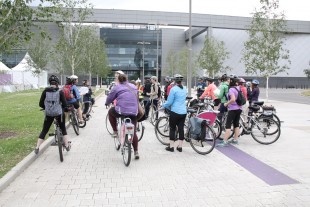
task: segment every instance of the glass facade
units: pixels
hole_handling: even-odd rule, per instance
[[[19,64],[24,57],[26,53],[26,50],[14,50],[10,53],[8,53],[0,54],[0,61],[6,65],[7,67],[12,68]]]
[[[143,69],[143,61],[144,63],[144,75],[149,76],[156,75],[157,43],[158,38],[158,64],[159,78],[161,75],[161,38],[161,30],[155,30],[147,27],[143,29],[130,29],[108,28],[100,28],[100,37],[105,41],[107,54],[112,71],[122,70],[127,74],[130,80],[139,78],[142,79]],[[144,55],[144,61],[142,60]]]

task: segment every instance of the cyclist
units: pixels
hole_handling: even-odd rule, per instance
[[[199,99],[199,98],[203,93],[206,87],[206,83],[204,82],[202,78],[198,78],[198,82],[196,87],[197,89],[197,99]]]
[[[214,106],[218,106],[220,102],[220,99],[219,99],[215,96],[214,91],[217,90],[217,86],[214,83],[214,79],[209,78],[205,78],[207,83],[207,86],[204,92],[199,98],[201,100],[205,98],[206,97],[211,97],[214,102]]]
[[[252,83],[251,86],[251,90],[252,88],[251,93],[251,103],[257,101],[258,101],[259,96],[260,92],[259,87],[258,89],[259,81],[255,79],[253,79],[251,83]]]
[[[133,146],[135,159],[139,159],[138,146],[138,138],[136,132],[136,124],[137,122],[136,117],[138,112],[138,108],[137,95],[138,92],[135,86],[127,81],[127,76],[124,74],[118,74],[118,80],[119,84],[115,86],[109,94],[106,100],[105,105],[109,105],[115,100],[117,100],[116,105],[109,109],[108,114],[109,120],[114,132],[112,136],[115,137],[117,136],[117,125],[116,118],[122,115],[128,116],[131,120],[133,125],[135,126],[134,129]]]
[[[239,86],[238,85],[239,78],[237,76],[231,75],[229,79],[230,79],[229,84],[228,101],[223,105],[228,108],[228,112],[225,129],[226,129],[225,132],[223,140],[218,144],[216,145],[219,147],[223,147],[228,146],[229,142],[233,144],[238,144],[239,127],[239,123],[240,117],[242,110],[242,106],[239,106],[236,102],[236,100],[238,96],[238,92],[237,90],[241,90]],[[230,135],[231,131],[231,124],[233,124],[234,130],[234,137],[229,140],[228,139]]]
[[[173,77],[175,78],[176,86],[171,89],[167,102],[164,103],[162,107],[171,110],[169,122],[170,131],[169,134],[170,141],[170,145],[165,148],[167,151],[174,152],[174,143],[176,135],[176,127],[178,128],[179,138],[179,143],[176,149],[180,152],[182,152],[182,146],[184,138],[184,125],[186,117],[187,111],[186,107],[186,103],[187,89],[182,85],[183,77],[183,76],[177,74]]]
[[[247,102],[248,98],[247,89],[245,86],[246,82],[243,78],[239,78],[239,85],[240,89],[242,92],[246,100],[246,105],[245,103],[242,107],[242,112],[243,110],[244,114],[248,114],[247,111],[248,113],[248,106]],[[243,118],[246,119],[246,116],[244,115]]]
[[[145,83],[143,87],[144,106],[145,106],[145,117],[147,118],[149,110],[150,103],[148,106],[148,104],[150,101],[150,96],[152,84],[149,78],[150,77],[145,77]]]
[[[164,94],[164,99],[167,100],[168,96],[167,91],[169,84],[170,86],[171,80],[169,76],[166,76],[165,79]]]
[[[160,87],[157,82],[157,78],[156,76],[152,76],[150,80],[151,80],[152,85],[151,86],[151,91],[148,93],[145,94],[148,95],[150,97],[149,100],[145,106],[145,113],[148,118],[151,103],[153,103],[153,107],[154,105],[156,109],[154,110],[157,110],[158,100],[158,87]],[[158,118],[158,114],[156,114],[156,119]]]
[[[135,81],[136,83],[136,87],[139,93],[139,101],[142,101],[143,99],[143,94],[142,96],[143,92],[143,86],[141,84],[141,80],[139,78]]]
[[[87,87],[88,88],[88,92],[84,94],[80,94],[83,95],[84,109],[82,113],[84,119],[88,117],[87,113],[89,109],[90,103],[92,100],[91,95],[93,94],[92,89],[90,85],[88,85],[88,80],[83,80],[83,87]]]
[[[224,113],[227,112],[227,109],[225,105],[224,105],[227,101],[227,97],[229,86],[229,76],[228,78],[227,74],[223,74],[220,79],[219,79],[221,83],[219,87],[220,89],[220,91],[218,95],[217,94],[217,98],[221,99],[221,103],[219,109],[220,113],[218,114],[218,118],[220,122],[222,122],[222,118]]]
[[[57,120],[60,126],[62,132],[65,145],[65,149],[68,151],[70,150],[71,146],[68,141],[68,137],[66,129],[65,122],[64,107],[66,107],[67,103],[63,92],[58,89],[59,81],[58,77],[54,75],[49,76],[49,81],[50,87],[48,87],[42,92],[39,104],[40,107],[45,110],[46,109],[45,104],[46,94],[50,92],[57,92],[59,91],[59,100],[61,104],[61,108],[60,115],[54,116],[48,116],[46,115],[44,119],[43,128],[39,136],[35,150],[34,149],[35,154],[38,154],[40,145],[43,143],[45,137],[49,130],[49,129],[53,122],[55,117],[56,117]]]
[[[167,98],[169,96],[171,88],[174,86],[175,86],[175,80],[173,76],[171,79],[171,83],[170,84],[167,88]]]
[[[117,72],[116,70],[114,77],[115,77],[115,81],[114,79],[116,85],[119,83],[118,78],[118,77],[120,74],[124,75],[125,74],[122,70],[118,70]]]
[[[82,115],[82,111],[80,105],[81,97],[78,88],[77,89],[76,85],[78,82],[78,76],[74,75],[73,75],[68,78],[67,77],[67,81],[66,85],[71,85],[71,89],[73,94],[73,99],[72,97],[69,101],[68,99],[67,102],[68,104],[72,104],[74,107],[78,112],[79,119],[79,123],[84,123],[83,117]]]

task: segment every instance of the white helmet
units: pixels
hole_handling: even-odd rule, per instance
[[[75,80],[78,79],[78,76],[74,75],[72,75],[69,77],[71,80]]]
[[[119,70],[114,73],[123,74],[124,74],[124,72],[120,70]]]
[[[136,81],[136,83],[141,83],[141,80],[138,78]]]

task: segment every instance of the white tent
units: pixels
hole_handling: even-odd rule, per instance
[[[1,62],[0,63],[0,71],[11,71],[11,69],[6,66],[6,65]]]
[[[31,58],[27,52],[25,56],[20,63],[13,68],[12,69],[10,72],[13,76],[13,84],[17,84],[30,85],[35,88],[39,87],[43,87],[47,86],[47,73],[48,72],[44,71],[37,76],[34,75],[33,72],[35,69],[30,66],[27,61],[28,60],[32,61]]]

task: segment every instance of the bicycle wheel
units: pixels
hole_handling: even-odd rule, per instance
[[[261,144],[265,144],[266,145],[271,144],[275,142],[279,139],[281,133],[280,128],[278,124],[273,118],[269,117],[260,117],[256,119],[252,126],[251,130],[251,134],[254,140]]]
[[[199,154],[204,155],[209,154],[213,150],[215,146],[216,134],[212,128],[211,126],[206,125],[206,135],[204,139],[196,139],[190,138],[190,144],[193,149]],[[189,132],[189,137],[191,136]]]
[[[151,104],[149,115],[150,113],[149,119],[150,123],[154,126],[155,126],[157,113],[159,113],[157,111],[157,107],[155,106],[151,107],[153,106]]]
[[[212,128],[214,131],[216,135],[216,139],[218,139],[222,140],[221,136],[222,132],[222,126],[219,120],[216,119],[212,126]]]
[[[280,128],[281,126],[281,122],[279,118],[276,114],[274,114],[271,116],[269,117],[273,117],[272,118],[279,126]],[[267,116],[263,114],[262,114],[257,118],[268,117],[270,116]],[[275,132],[268,132],[268,135],[272,135],[273,133],[277,133],[277,131],[273,131]]]
[[[78,121],[76,114],[73,112],[73,114],[71,114],[71,123],[76,134],[77,135],[79,135],[79,128],[78,124],[79,126]]]
[[[134,135],[130,135],[126,134],[125,137],[124,146],[123,144],[122,151],[123,159],[125,166],[129,166],[129,165],[131,161],[131,146],[132,144],[128,142],[129,137],[127,136],[132,136]]]
[[[120,142],[119,137],[118,136],[120,135],[116,136],[113,138],[114,140],[115,149],[118,150],[119,150],[121,145]]]
[[[112,135],[113,133],[113,129],[110,123],[108,117],[108,113],[106,116],[105,122],[106,128],[109,134]]]
[[[169,145],[170,141],[169,136],[170,131],[169,124],[169,118],[166,116],[162,117],[161,117],[156,121],[155,126],[155,133],[158,140],[164,145]]]
[[[62,135],[60,131],[60,128],[58,127],[56,128],[56,132],[55,134],[58,145],[60,160],[62,163],[63,161],[63,139]]]
[[[144,134],[145,126],[144,128],[143,122],[137,122],[136,132],[137,134],[138,140],[139,142],[142,138]]]

